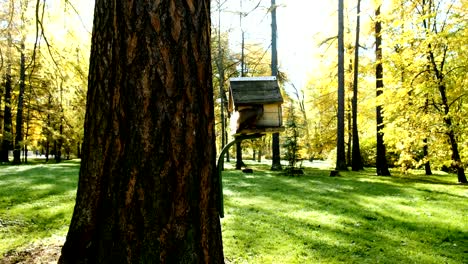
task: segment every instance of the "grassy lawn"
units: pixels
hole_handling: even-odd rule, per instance
[[[0,256],[11,250],[21,250],[35,243],[46,244],[53,244],[64,240],[71,217],[75,199],[79,167],[78,160],[64,162],[60,164],[45,164],[37,163],[32,165],[10,166],[0,165]]]
[[[225,216],[222,220],[224,250],[227,263],[468,263],[468,186],[458,185],[456,175],[438,175],[429,177],[415,174],[402,176],[384,177],[374,176],[375,172],[370,169],[360,173],[350,172],[341,173],[341,177],[329,177],[329,170],[306,168],[305,175],[294,177],[284,175],[280,172],[271,172],[268,165],[252,165],[254,174],[246,174],[230,169],[230,164],[226,164],[227,170],[223,172],[225,204]],[[24,250],[34,244],[43,244],[63,242],[73,208],[79,164],[76,160],[59,164],[39,164],[16,166],[0,166],[0,257],[8,252]]]
[[[225,256],[231,263],[468,263],[468,186],[458,185],[456,175],[441,175],[428,177],[423,175],[410,175],[395,177],[379,177],[371,170],[359,173],[349,172],[341,173],[342,177],[329,177],[329,171],[307,168],[304,175],[299,177],[291,177],[268,171],[269,166],[255,167],[254,174],[245,174],[232,170],[223,173],[225,201],[225,217],[222,221]]]

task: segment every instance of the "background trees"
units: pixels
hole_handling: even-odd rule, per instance
[[[79,6],[74,6],[68,1],[54,1],[50,2],[38,1],[1,1],[0,8],[3,28],[0,32],[2,40],[0,47],[2,58],[2,65],[1,69],[2,81],[0,92],[0,121],[1,161],[6,162],[11,161],[7,154],[15,149],[14,163],[27,162],[27,156],[38,153],[45,154],[53,154],[58,162],[64,157],[78,156],[77,147],[82,136],[82,121],[80,117],[84,115],[84,98],[83,93],[87,80],[87,69],[89,46],[89,34],[79,14]]]
[[[376,128],[371,125],[376,122],[375,112],[376,104],[381,105],[385,127],[383,141],[386,145],[388,166],[398,166],[404,171],[414,168],[425,168],[427,173],[440,168],[459,173],[461,182],[464,174],[456,166],[465,164],[468,151],[465,143],[467,132],[463,121],[467,110],[465,105],[466,71],[466,1],[457,0],[441,1],[422,1],[396,0],[382,5],[380,19],[382,26],[382,66],[385,71],[383,78],[385,89],[376,102],[375,95],[375,6],[370,2],[362,2],[361,10],[360,52],[358,58],[354,58],[357,21],[355,15],[357,1],[344,1],[344,18],[345,124],[355,115],[359,133],[351,132],[353,127],[345,127],[345,151],[351,153],[353,134],[359,135],[363,164],[372,166],[376,164]],[[0,133],[0,156],[3,161],[13,161],[12,152],[18,130],[22,131],[23,139],[18,138],[16,146],[22,150],[21,161],[25,161],[24,150],[41,153],[57,160],[80,156],[83,128],[85,90],[87,81],[90,27],[83,5],[87,3],[60,0],[44,2],[26,1],[4,1],[0,4],[1,38]],[[257,9],[244,19],[244,61],[240,48],[241,42],[237,29],[239,21],[239,1],[214,1],[213,8],[219,4],[221,12],[213,11],[212,51],[214,75],[217,142],[227,141],[228,129],[222,132],[222,119],[227,123],[228,115],[221,107],[221,95],[226,100],[227,82],[230,77],[239,75],[243,60],[246,76],[269,75],[272,54],[270,17],[271,1],[242,0],[245,10]],[[316,45],[309,48],[319,55],[305,59],[315,61],[319,66],[310,71],[309,80],[305,85],[292,79],[284,83],[285,91],[291,95],[293,84],[304,95],[303,102],[306,115],[300,115],[306,122],[308,141],[304,146],[308,158],[335,160],[337,119],[336,88],[332,89],[337,81],[336,69],[338,65],[336,58],[337,39],[335,29],[314,36]],[[21,129],[17,129],[18,107],[20,96],[21,56],[21,41],[24,36],[24,88]],[[286,54],[281,44],[287,33],[280,30],[278,63],[281,72],[294,77],[298,72],[282,72]],[[354,72],[359,83],[357,100],[358,114],[351,115],[352,89]],[[294,3],[276,0],[280,28],[292,21],[283,19],[281,12]],[[266,144],[254,144],[257,155],[260,145],[262,154],[271,157],[270,138],[266,138]],[[336,3],[329,15],[336,24]],[[244,142],[246,155],[251,155],[250,143]],[[265,28],[263,37],[259,35],[259,29],[251,25]],[[352,161],[347,157],[346,163],[351,165]],[[229,13],[236,19],[229,20]],[[359,60],[359,67],[353,66]],[[224,58],[220,64],[218,58]]]
[[[377,17],[374,12],[376,6],[364,3],[362,10],[362,25],[361,48],[358,78],[359,83],[357,124],[361,127],[360,133],[362,157],[366,166],[374,165],[377,158],[376,130],[368,125],[375,120],[375,106],[380,106],[382,119],[379,123],[384,124],[383,137],[380,141],[385,143],[388,166],[400,167],[402,171],[421,167],[429,174],[433,168],[461,173],[456,164],[466,164],[466,147],[458,142],[466,140],[466,130],[460,122],[466,110],[464,100],[467,94],[460,89],[466,89],[466,74],[459,71],[467,67],[466,55],[462,50],[466,50],[466,40],[461,40],[460,36],[466,36],[465,21],[460,21],[461,17],[466,17],[465,1],[452,1],[394,1],[383,5]],[[336,38],[332,34],[318,36],[316,41],[322,67],[312,74],[309,82],[305,89],[309,121],[314,127],[308,127],[313,136],[310,153],[323,153],[322,158],[335,155],[333,141],[336,129],[333,125],[336,119],[332,85],[337,81],[337,75],[331,73],[338,65],[336,61],[331,60],[333,48],[337,45]],[[345,67],[354,63],[351,52],[355,47],[351,40],[355,38],[355,26],[357,22],[348,15],[354,7],[351,3],[345,1],[345,25],[344,29],[345,51]],[[385,73],[380,79],[385,85],[385,89],[378,90],[380,95],[376,100],[374,91],[375,65],[380,61]],[[382,56],[377,62],[372,52],[375,48],[375,24],[380,21],[382,27],[380,31]],[[458,158],[452,149],[458,149],[461,162],[457,162]],[[440,91],[444,89],[448,104],[444,106],[444,93]],[[465,181],[462,175],[458,181]]]
[[[429,162],[438,167],[452,168],[457,174],[459,182],[466,182],[463,164],[460,153],[464,151],[458,141],[464,139],[466,131],[461,124],[460,115],[465,115],[464,100],[466,93],[461,89],[466,89],[466,83],[460,81],[466,73],[461,73],[460,69],[466,69],[468,63],[464,59],[463,51],[459,49],[460,45],[466,46],[466,41],[459,42],[459,37],[465,34],[466,21],[459,20],[461,16],[466,16],[466,11],[461,11],[464,5],[463,1],[435,1],[430,0],[417,2],[411,1],[396,1],[392,7],[392,16],[388,16],[386,20],[392,27],[386,32],[386,36],[393,41],[387,45],[387,51],[392,54],[387,57],[388,64],[392,66],[388,80],[392,88],[384,93],[387,102],[384,106],[389,115],[390,127],[386,130],[389,135],[389,142],[395,146],[400,154],[398,163],[407,168],[425,165],[427,173],[430,173]],[[406,136],[396,136],[395,131],[402,133]]]

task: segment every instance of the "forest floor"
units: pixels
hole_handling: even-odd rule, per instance
[[[283,172],[273,172],[269,170],[269,161],[262,163],[245,161],[254,173],[244,173],[232,169],[234,162],[227,163],[222,174],[224,190],[224,207],[225,217],[221,219],[226,263],[422,263],[447,263],[460,264],[468,262],[468,186],[458,184],[456,175],[442,173],[432,176],[424,176],[417,170],[403,176],[396,171],[392,177],[378,177],[370,167],[361,172],[340,172],[340,177],[329,177],[330,167],[326,162],[303,163],[304,175],[291,177]],[[27,165],[16,166],[0,165],[0,264],[21,263],[56,263],[64,240],[73,208],[79,167],[79,162],[75,160],[56,164],[45,164],[41,161]]]

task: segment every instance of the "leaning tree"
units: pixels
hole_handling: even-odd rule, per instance
[[[83,149],[83,153],[75,209],[59,263],[223,263],[220,221],[216,205],[218,189],[215,174],[215,145],[214,118],[210,55],[210,1],[165,0],[157,1],[131,0],[96,0],[95,7]]]

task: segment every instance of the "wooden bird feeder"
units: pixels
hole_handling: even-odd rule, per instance
[[[224,146],[218,158],[217,164],[217,168],[219,180],[219,192],[218,209],[220,217],[224,217],[223,187],[222,182],[222,175],[224,156],[231,146],[237,142],[248,139],[260,138],[268,133],[274,133],[284,131],[284,127],[282,127],[282,111],[281,106],[283,100],[276,77],[272,76],[265,77],[252,77],[230,78],[229,112],[231,113],[231,131],[233,131],[234,139]]]
[[[276,76],[267,76],[265,77],[250,77],[230,78],[229,110],[232,114],[231,119],[231,130],[235,136],[240,135],[259,134],[274,133],[284,131],[284,127],[282,127],[282,106],[283,100]]]

